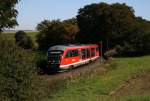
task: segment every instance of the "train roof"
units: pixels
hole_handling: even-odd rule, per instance
[[[86,46],[91,46],[95,45],[98,46],[95,44],[77,44],[79,45],[73,44],[68,44],[70,45],[66,44],[68,45],[59,45],[53,46],[48,49],[48,51],[59,50],[63,51],[67,48],[72,48],[70,47],[75,48],[77,48],[83,46],[83,47]]]

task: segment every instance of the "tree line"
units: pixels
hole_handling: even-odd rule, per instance
[[[79,9],[76,17],[62,21],[58,19],[56,20],[45,20],[38,24],[36,28],[39,32],[39,33],[36,38],[36,42],[37,42],[40,50],[46,50],[51,46],[59,44],[83,43],[87,44],[88,43],[98,43],[102,41],[105,49],[103,50],[106,50],[106,48],[112,49],[116,49],[116,50],[119,55],[133,55],[146,54],[150,53],[150,47],[149,49],[150,43],[150,21],[146,20],[141,17],[135,16],[135,12],[133,8],[129,6],[124,3],[120,4],[120,3],[109,4],[102,2],[100,3],[96,3],[84,6],[84,7]],[[18,13],[16,9],[14,8],[16,3],[18,3],[18,0],[9,0],[6,2],[2,2],[0,8],[0,33],[5,28],[10,28],[16,25],[17,25],[17,23],[16,18]],[[30,38],[23,38],[20,43],[16,43],[18,44],[25,47],[29,48],[32,46],[27,44],[29,43],[33,44],[32,43]],[[21,43],[25,45],[23,45],[19,44]]]
[[[123,3],[124,4],[116,3],[112,4],[102,3],[96,3],[94,4],[86,5],[86,6],[80,9],[79,10],[77,15],[76,18],[71,19],[63,21],[57,20],[45,20],[41,22],[41,23],[37,25],[37,29],[39,33],[37,37],[37,41],[40,49],[46,49],[52,45],[70,43],[97,43],[103,40],[104,48],[109,47],[109,49],[116,49],[118,54],[123,55],[130,55],[145,54],[150,52],[150,47],[149,49],[150,43],[150,21],[147,20],[140,17],[135,16],[135,13],[133,8]]]

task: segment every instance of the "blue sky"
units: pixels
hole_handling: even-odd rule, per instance
[[[135,11],[135,15],[137,16],[141,16],[146,19],[150,20],[150,14],[149,9],[150,11],[150,0],[20,0],[22,1],[18,3],[16,7],[19,13],[17,19],[17,20],[19,24],[15,29],[20,30],[31,30],[35,29],[36,25],[45,19],[51,20],[58,19],[64,20],[65,19],[71,18],[76,16],[79,8],[83,8],[85,5],[93,3],[105,2],[111,4],[109,3],[114,3],[118,2],[121,3],[125,3],[128,5],[133,7]]]

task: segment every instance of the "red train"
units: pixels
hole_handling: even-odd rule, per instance
[[[99,53],[99,49],[98,45],[92,44],[88,44],[90,45],[60,45],[54,46],[49,48],[48,53],[48,59],[49,67],[52,69],[58,70],[61,69],[68,69],[76,67],[81,65],[84,64],[88,63],[99,58],[100,54]]]

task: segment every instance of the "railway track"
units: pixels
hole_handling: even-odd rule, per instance
[[[85,72],[87,70],[91,70],[97,67],[97,66],[101,66],[99,65],[103,63],[104,62],[100,62],[100,59],[98,59],[94,61],[85,65],[80,66],[75,68],[74,69],[62,72],[58,72],[54,74],[47,75],[47,74],[42,75],[42,77],[43,77],[49,80],[56,78],[63,78],[61,79],[66,78],[71,77],[71,76],[79,74]]]

